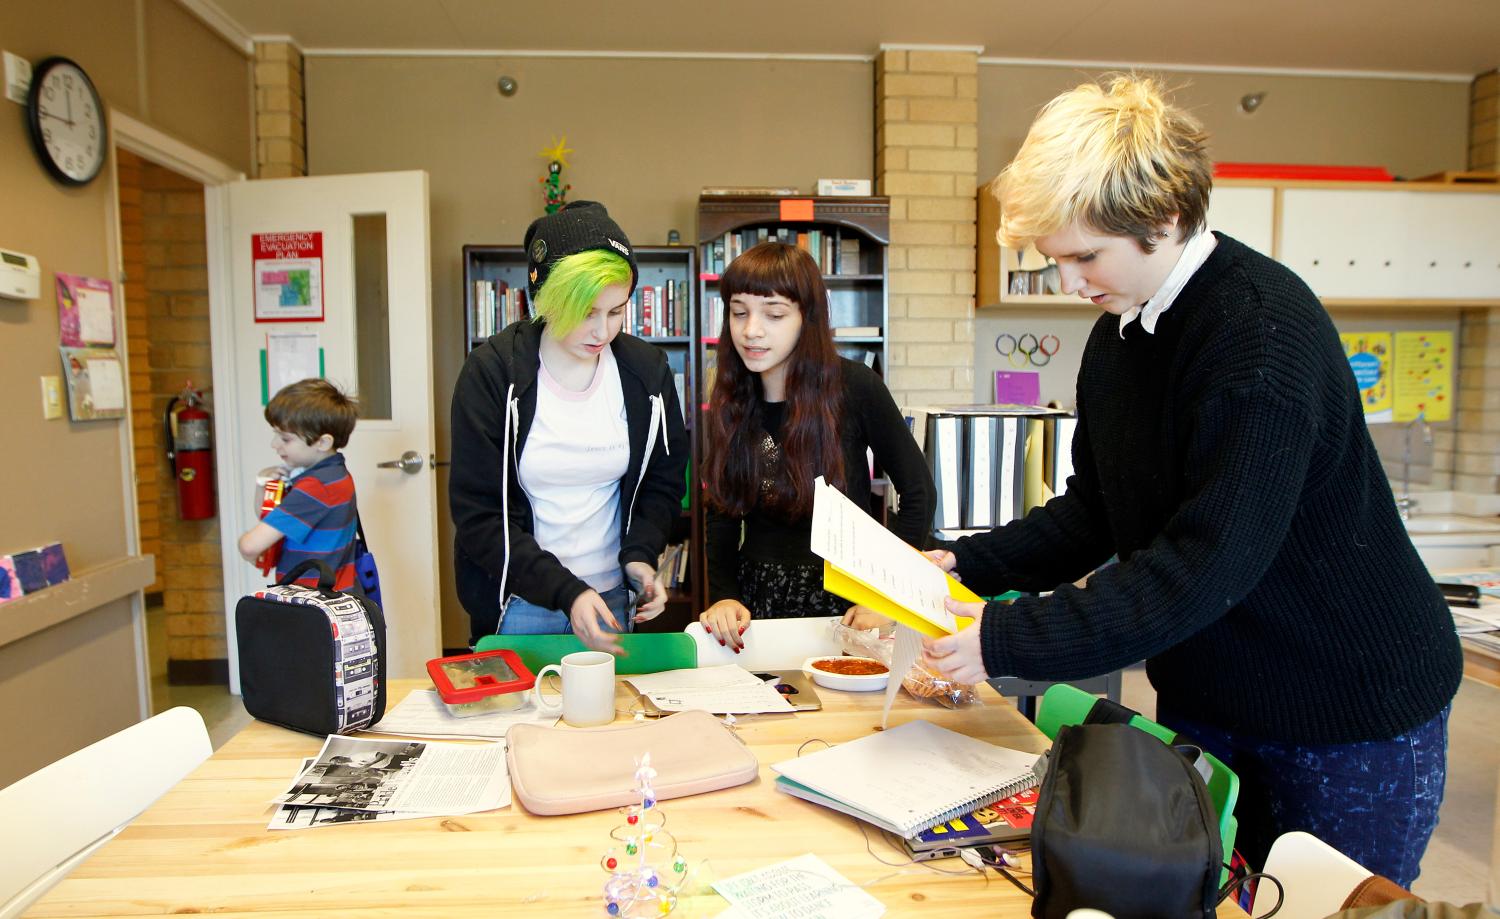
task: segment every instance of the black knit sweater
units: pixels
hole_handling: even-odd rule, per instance
[[[1462,675],[1462,656],[1447,607],[1407,536],[1362,415],[1356,387],[1333,323],[1309,289],[1289,269],[1222,235],[1216,248],[1148,335],[1137,321],[1120,334],[1118,316],[1106,314],[1093,327],[1078,379],[1078,427],[1073,449],[1075,473],[1065,493],[1011,525],[954,543],[958,573],[980,593],[1054,590],[1051,596],[988,604],[981,627],[987,672],[1058,681],[1094,676],[1143,659],[1162,705],[1191,718],[1268,740],[1308,744],[1387,739],[1431,719],[1453,698]],[[1070,585],[1117,553],[1120,562],[1096,572],[1082,589]]]

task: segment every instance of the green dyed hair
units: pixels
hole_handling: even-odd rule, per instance
[[[544,321],[550,334],[560,338],[570,333],[589,315],[598,296],[605,287],[618,284],[631,285],[632,273],[629,263],[621,256],[609,251],[593,249],[566,256],[553,265],[535,299],[535,321]]]

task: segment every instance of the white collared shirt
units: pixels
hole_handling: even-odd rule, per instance
[[[1185,285],[1213,252],[1217,244],[1217,239],[1206,225],[1202,231],[1186,242],[1177,262],[1159,290],[1144,305],[1132,308],[1120,316],[1119,331],[1122,338],[1129,323],[1139,317],[1144,331],[1153,334],[1160,315],[1168,310]]]

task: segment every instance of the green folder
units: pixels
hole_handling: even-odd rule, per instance
[[[616,658],[616,673],[621,674],[651,673],[668,670],[697,667],[697,646],[692,636],[682,632],[629,634],[620,635],[619,640],[626,656]],[[525,666],[534,674],[546,665],[557,663],[567,654],[588,649],[577,636],[569,634],[521,635],[492,634],[482,637],[475,646],[476,651],[507,649],[515,651]]]

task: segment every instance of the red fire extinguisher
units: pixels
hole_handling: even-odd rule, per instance
[[[216,513],[211,435],[212,423],[211,416],[202,406],[202,394],[193,389],[189,380],[183,392],[169,402],[165,415],[165,440],[168,450],[168,458],[173,464],[178,493],[180,518],[187,520],[212,518]]]

